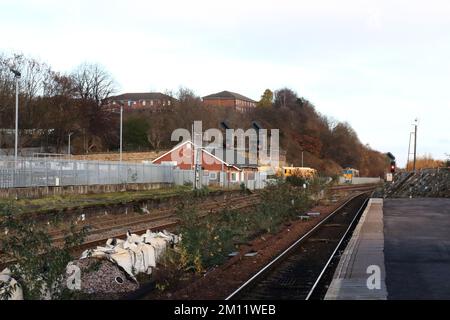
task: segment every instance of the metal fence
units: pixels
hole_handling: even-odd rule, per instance
[[[263,172],[242,172],[238,173],[237,180],[230,180],[229,176],[226,172],[206,171],[202,171],[200,175],[201,183],[202,186],[220,186],[225,188],[238,187],[242,184],[247,188],[251,190],[259,189],[263,189],[267,184],[267,174]],[[174,179],[174,184],[179,185],[192,185],[194,180],[194,174],[192,170],[182,170],[176,169],[173,171]]]
[[[344,184],[344,183],[355,184],[372,184],[379,183],[383,180],[379,177],[353,177],[351,181],[345,181],[347,180],[343,177],[339,177],[339,183]]]
[[[80,185],[111,184],[142,183],[173,183],[173,168],[169,166],[149,164],[96,161],[60,160],[44,158],[21,158],[16,162],[8,157],[0,157],[0,188],[28,187],[39,186],[57,186]]]
[[[44,158],[21,158],[16,162],[10,157],[0,157],[0,188],[36,187],[45,186],[96,185],[141,183],[171,183],[177,185],[186,185],[193,184],[194,174],[192,170],[181,170],[169,165],[159,165],[144,163],[138,163],[102,161],[71,160]],[[264,173],[256,172],[243,172],[237,173],[236,180],[230,181],[227,172],[202,171],[200,177],[202,186],[212,186],[233,187],[243,184],[250,189],[261,189],[265,187],[267,178]]]

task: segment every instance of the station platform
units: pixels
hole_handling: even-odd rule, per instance
[[[358,224],[341,258],[325,297],[328,300],[338,300],[433,299],[450,299],[450,198],[418,198],[416,199],[371,199]]]
[[[384,258],[383,207],[383,199],[375,199],[369,199],[368,204],[360,219],[346,248],[341,258],[325,297],[326,300],[371,299],[387,299],[387,294],[384,276],[385,275]],[[367,280],[369,275],[366,270],[371,266],[375,266],[379,268],[380,273],[379,285],[380,289],[370,290],[367,286]]]

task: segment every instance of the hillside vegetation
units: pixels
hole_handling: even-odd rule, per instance
[[[421,156],[417,157],[416,162],[415,168],[419,170],[421,169],[436,168],[447,166],[449,166],[450,161],[437,160],[435,159],[430,155],[423,155],[425,156]],[[412,170],[414,166],[413,160],[409,160],[406,167],[407,170]]]
[[[333,121],[316,111],[315,107],[306,99],[298,95],[292,90],[286,88],[275,91],[265,90],[256,109],[244,114],[227,107],[204,107],[200,98],[189,89],[181,88],[173,95],[178,101],[163,112],[153,113],[146,111],[138,111],[125,114],[124,132],[124,150],[129,151],[158,151],[169,148],[178,143],[170,140],[172,131],[177,128],[185,128],[190,130],[194,120],[203,120],[203,129],[220,128],[220,122],[225,120],[231,128],[249,129],[253,121],[258,121],[265,129],[280,129],[280,147],[287,152],[287,163],[296,166],[301,165],[301,152],[304,151],[304,164],[329,175],[337,174],[343,167],[353,167],[360,170],[362,176],[382,176],[387,166],[385,156],[360,142],[355,131],[347,123]],[[0,148],[5,152],[12,152],[14,144],[12,130],[14,126],[15,82],[14,77],[9,68],[11,67],[21,72],[19,99],[19,136],[19,148],[38,147],[45,152],[67,153],[67,142],[69,133],[73,133],[71,138],[73,154],[81,154],[117,151],[119,144],[119,115],[105,110],[102,106],[103,101],[117,91],[114,79],[105,69],[96,64],[83,63],[68,74],[55,71],[47,64],[35,59],[18,54],[0,54]]]
[[[251,128],[252,121],[257,121],[264,129],[280,129],[280,147],[287,152],[287,163],[296,166],[301,166],[301,152],[304,151],[304,165],[316,168],[324,174],[333,175],[339,173],[342,167],[353,167],[359,169],[362,176],[383,176],[387,164],[385,156],[360,142],[356,133],[347,122],[335,122],[317,112],[315,107],[306,99],[298,96],[294,91],[285,88],[275,91],[273,99],[264,102],[264,94],[257,108],[247,113],[241,113],[226,107],[206,107],[202,105],[201,99],[188,89],[180,89],[176,96],[180,99],[170,111],[158,113],[150,113],[143,111],[137,111],[127,115],[125,125],[126,130],[125,145],[132,149],[137,146],[159,150],[168,148],[177,143],[170,141],[172,131],[177,128],[185,128],[189,130],[194,120],[201,120],[203,124],[203,130],[210,128],[220,128],[220,122],[225,120],[230,127],[246,129]]]

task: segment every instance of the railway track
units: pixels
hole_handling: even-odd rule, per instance
[[[157,231],[166,229],[170,230],[179,224],[179,220],[174,212],[169,214],[157,216],[152,216],[145,218],[143,218],[122,224],[115,224],[112,226],[108,226],[101,230],[97,229],[97,234],[100,230],[103,233],[116,230],[115,235],[113,236],[101,237],[101,238],[85,242],[79,247],[86,248],[91,248],[101,244],[103,245],[109,238],[113,237],[122,239],[126,238],[126,233],[129,228],[136,227],[131,231],[138,234],[145,233],[148,229],[152,231]],[[238,199],[234,199],[232,206],[226,201],[220,201],[220,203],[213,204],[209,204],[206,206],[202,206],[200,210],[200,214],[203,218],[209,214],[213,214],[226,207],[231,207],[234,209],[244,209],[255,205],[259,201],[259,197],[256,195],[252,195],[248,196],[243,196]]]
[[[85,242],[72,250],[75,255],[89,248],[94,248],[99,245],[104,245],[109,238],[113,238],[125,239],[127,231],[131,229],[133,233],[140,234],[144,233],[148,230],[154,231],[158,231],[166,229],[171,230],[179,224],[179,219],[176,214],[176,209],[170,209],[158,210],[158,214],[151,212],[144,214],[138,214],[132,215],[124,214],[119,216],[106,216],[102,218],[96,217],[77,225],[77,230],[79,230],[84,226],[89,228]],[[203,217],[217,212],[225,208],[240,210],[256,205],[260,200],[259,195],[255,194],[245,195],[233,198],[232,204],[227,200],[218,200],[201,205],[198,207],[200,215]],[[48,233],[51,237],[55,245],[63,245],[65,237],[65,230],[50,230]],[[13,260],[7,259],[0,254],[0,269],[13,262]]]
[[[84,226],[90,229],[87,235],[90,238],[104,234],[110,237],[116,237],[115,233],[119,235],[126,232],[127,229],[133,229],[145,227],[150,228],[155,228],[159,225],[172,224],[178,223],[179,219],[177,216],[175,207],[170,209],[158,210],[157,213],[153,212],[149,212],[144,214],[123,214],[119,216],[115,215],[114,216],[96,217],[85,221],[79,224],[77,230]],[[232,209],[244,209],[252,206],[259,202],[259,195],[251,194],[233,198],[233,201],[230,205],[229,200],[224,200],[209,202],[198,207],[200,214],[204,216],[208,214],[211,214],[228,207]],[[64,230],[55,230],[49,233],[54,241],[64,241]]]
[[[364,192],[351,198],[318,224],[311,230],[274,259],[240,287],[228,296],[225,300],[264,300],[269,299],[286,300],[322,299],[326,290],[325,286],[334,270],[335,258],[344,247],[346,242],[368,201],[368,194]]]
[[[377,186],[378,185],[370,184],[363,184],[359,185],[342,185],[334,186],[329,189],[332,191],[367,191],[374,190]]]

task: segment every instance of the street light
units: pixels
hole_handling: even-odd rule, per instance
[[[122,155],[123,137],[123,106],[121,103],[120,114],[120,163],[122,163]]]
[[[12,68],[10,68],[10,71],[15,75],[16,89],[16,99],[15,118],[15,164],[17,164],[18,152],[18,105],[18,96],[19,84],[19,80],[21,76],[21,73],[18,71]]]
[[[120,106],[120,164],[122,161],[122,157],[123,139],[123,103],[119,102],[118,103]],[[117,113],[117,111],[112,111],[110,112]]]
[[[418,120],[416,117],[414,125],[415,129],[414,134],[414,155],[413,170],[415,173],[416,167],[416,161],[417,141],[417,134]]]
[[[70,132],[68,135],[68,150],[69,160],[71,157],[71,137],[74,133],[75,132]]]

